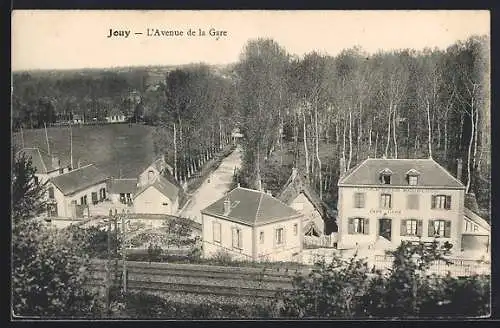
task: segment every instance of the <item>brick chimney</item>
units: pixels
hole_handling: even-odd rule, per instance
[[[457,169],[456,176],[458,180],[462,182],[462,171],[463,167],[462,160],[463,159],[459,158],[457,160]]]
[[[52,167],[55,168],[59,168],[60,166],[60,162],[58,158],[59,157],[53,156],[52,157]]]
[[[346,167],[345,160],[342,156],[342,158],[340,158],[340,162],[339,166],[340,170],[339,169],[340,173],[340,177],[341,176],[345,173],[346,170],[345,169]]]
[[[228,196],[224,201],[224,214],[226,217],[229,213],[231,209],[231,202]]]

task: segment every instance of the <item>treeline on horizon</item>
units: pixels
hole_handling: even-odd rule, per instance
[[[155,141],[157,152],[166,154],[175,167],[178,178],[184,179],[195,172],[204,157],[229,143],[232,129],[239,126],[244,135],[244,157],[241,182],[249,187],[268,188],[262,171],[271,155],[285,145],[292,145],[295,161],[284,165],[301,167],[322,198],[331,199],[335,189],[327,182],[338,177],[338,163],[323,163],[319,149],[327,143],[335,159],[344,158],[348,170],[367,157],[408,158],[432,157],[454,174],[458,158],[464,162],[462,179],[468,191],[475,193],[482,208],[489,211],[490,169],[490,129],[489,40],[487,36],[473,36],[466,40],[456,42],[444,50],[437,49],[384,51],[369,55],[357,46],[333,56],[313,51],[300,58],[292,55],[272,39],[250,40],[243,50],[238,63],[225,70],[216,70],[203,63],[171,70],[165,76],[144,68],[122,72],[106,72],[98,74],[33,75],[25,72],[13,75],[13,127],[38,128],[76,113],[102,121],[111,108],[118,108],[134,120],[155,125]]]

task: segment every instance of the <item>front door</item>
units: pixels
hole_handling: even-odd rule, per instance
[[[379,235],[387,239],[387,240],[391,240],[391,219],[383,218],[384,219],[379,219]]]

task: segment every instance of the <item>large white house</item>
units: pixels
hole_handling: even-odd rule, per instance
[[[201,211],[202,219],[203,256],[209,258],[220,253],[227,253],[234,259],[258,261],[268,260],[273,261],[300,261],[302,250],[302,229],[303,215],[270,195],[260,191],[237,187],[231,191],[225,196],[207,207]]]
[[[488,230],[487,223],[464,206],[465,186],[433,159],[375,159],[366,160],[343,174],[338,183],[338,249],[346,249],[369,245],[375,247],[378,242],[390,247],[397,247],[403,240],[412,241],[447,241],[453,245],[452,251],[457,254],[467,248],[471,240],[478,240],[477,236],[473,238],[466,235],[477,235],[480,231],[486,234]]]

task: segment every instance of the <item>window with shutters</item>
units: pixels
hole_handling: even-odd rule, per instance
[[[433,195],[432,198],[431,203],[432,201],[431,208],[434,209],[442,209],[447,210],[451,209],[451,196],[447,195]]]
[[[364,208],[365,206],[365,193],[360,193],[356,192],[358,193],[354,193],[354,207],[357,208]]]
[[[54,199],[55,197],[54,193],[54,189],[53,187],[49,187],[48,190],[48,198],[50,199]]]
[[[298,224],[294,224],[293,227],[293,231],[295,237],[298,233]]]
[[[381,194],[380,205],[381,208],[387,209],[391,209],[392,204],[391,203],[391,194]]]
[[[217,243],[220,243],[221,241],[221,224],[217,222],[213,222],[213,241]]]
[[[259,238],[260,244],[263,244],[264,242],[264,232],[262,231],[260,231]]]
[[[351,234],[367,234],[369,233],[368,226],[368,219],[364,218],[350,218],[348,224],[348,233]]]
[[[38,185],[39,183],[39,178],[35,176],[34,177],[34,181],[35,185]]]
[[[275,244],[276,246],[280,246],[284,244],[284,228],[277,228],[275,231]]]
[[[242,249],[242,234],[241,229],[237,228],[233,228],[232,244],[233,248]]]
[[[451,221],[447,220],[430,220],[429,223],[429,227],[428,236],[431,237],[441,237],[450,238],[451,234]]]
[[[402,232],[404,232],[403,236],[421,236],[421,225],[422,221],[414,219],[410,219],[408,220],[404,220],[401,222],[402,228]]]
[[[92,200],[92,204],[97,204],[98,202],[98,197],[97,192],[92,192],[91,195]]]
[[[407,209],[411,209],[415,210],[419,209],[419,195],[417,194],[409,194],[411,195],[407,195]]]
[[[48,210],[48,216],[51,217],[57,217],[58,215],[57,208],[57,204],[53,203],[51,204],[47,204]]]

